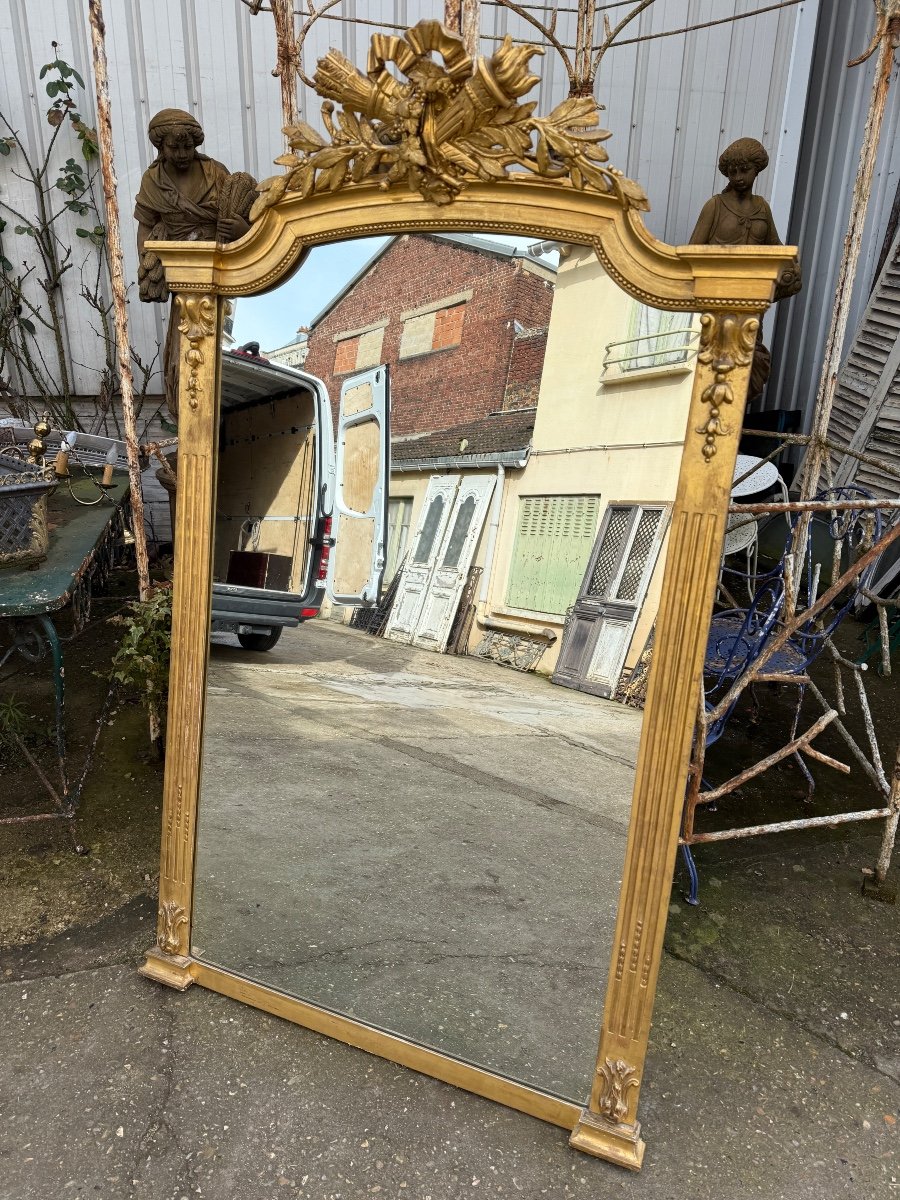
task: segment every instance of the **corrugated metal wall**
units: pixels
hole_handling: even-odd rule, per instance
[[[822,0],[806,115],[801,143],[794,209],[784,240],[799,244],[805,285],[801,294],[779,305],[773,351],[773,371],[765,398],[766,409],[802,409],[805,429],[809,429],[829,325],[877,54],[866,64],[849,70],[845,63],[865,50],[874,27],[872,4],[867,0]],[[900,81],[895,67],[887,104],[878,161],[847,333],[845,352],[864,312],[900,176]]]
[[[789,80],[799,13],[815,11],[815,0],[804,4],[691,33],[613,49],[603,62],[597,88],[614,138],[608,143],[613,163],[643,182],[654,206],[646,221],[654,234],[676,244],[688,236],[701,205],[722,184],[715,167],[720,149],[736,136],[756,136],[768,144],[774,165],[780,146],[789,142],[806,78]],[[259,178],[274,172],[271,162],[282,150],[279,83],[272,76],[274,41],[270,15],[251,16],[239,0],[104,0],[120,201],[124,220],[128,223],[140,178],[153,153],[145,132],[149,117],[161,107],[178,106],[197,114],[206,132],[205,151],[233,169],[247,169]],[[52,132],[45,119],[47,100],[37,72],[52,56],[51,41],[60,42],[60,55],[74,65],[91,88],[87,0],[0,0],[0,42],[4,47],[4,69],[0,85],[0,106],[33,158],[39,158]],[[76,265],[65,280],[66,337],[77,392],[89,394],[96,391],[99,344],[80,293],[79,266],[86,252],[66,217],[59,232],[75,246]],[[658,0],[635,24],[635,34],[644,35],[726,17],[761,6],[758,0]],[[442,0],[344,0],[341,11],[369,22],[402,25],[443,14]],[[363,65],[373,24],[350,26],[322,20],[308,39],[306,57],[310,64],[332,44]],[[147,362],[163,337],[163,308],[138,303],[134,287],[130,305],[133,345]],[[534,30],[512,12],[484,3],[482,49],[489,51],[493,39],[509,32],[518,39],[536,37]],[[534,97],[545,112],[566,95],[567,81],[558,56],[549,49],[537,68],[543,80]],[[15,155],[0,160],[0,198],[14,207],[34,208],[26,186],[14,177]],[[10,226],[1,238],[5,254],[15,262],[23,253]],[[572,42],[572,13],[562,12],[557,30],[564,42]],[[794,164],[789,163],[779,180],[778,195],[790,196]],[[136,278],[135,251],[126,227],[127,277]],[[769,196],[776,176],[773,167],[760,180],[760,191]],[[72,152],[72,143],[61,137],[55,157],[62,161]],[[319,104],[313,96],[306,119],[315,120]],[[91,96],[84,100],[84,115],[93,122]]]

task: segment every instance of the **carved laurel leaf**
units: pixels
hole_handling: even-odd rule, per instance
[[[304,122],[300,121],[293,125],[284,127],[283,131],[287,137],[289,146],[294,150],[301,150],[308,153],[323,147],[327,144],[325,140],[319,132]]]
[[[550,167],[550,161],[547,141],[545,136],[541,134],[538,139],[536,151],[536,161],[540,174],[548,174]]]
[[[650,211],[650,203],[642,187],[632,179],[623,176],[616,176],[618,183],[618,191],[629,206],[641,211]]]
[[[351,174],[353,182],[359,183],[374,171],[384,157],[385,151],[377,150],[357,155],[353,163]]]
[[[348,158],[353,154],[354,150],[345,146],[332,146],[321,150],[310,156],[309,163],[317,170],[322,170],[332,167],[338,163],[345,165]]]
[[[572,97],[562,102],[545,118],[534,117],[536,103],[518,103],[538,80],[527,69],[535,48],[515,45],[508,36],[490,59],[474,63],[460,39],[433,21],[426,21],[398,36],[374,35],[366,75],[334,50],[318,63],[315,79],[318,92],[328,100],[321,109],[328,139],[301,120],[285,128],[291,151],[276,161],[287,170],[281,182],[265,181],[252,211],[252,219],[280,200],[288,187],[302,197],[370,181],[385,189],[399,182],[433,202],[446,204],[473,180],[499,182],[526,171],[549,180],[568,180],[578,191],[588,188],[616,197],[624,207],[649,208],[642,188],[602,165],[609,158],[602,144],[612,135],[600,126],[600,109],[593,97]]]
[[[306,198],[312,191],[315,184],[316,175],[314,167],[310,164],[307,164],[291,177],[291,187],[299,191],[302,198]]]
[[[335,191],[340,187],[344,180],[347,170],[346,161],[341,161],[331,168],[324,177],[324,182],[323,186],[325,191]]]
[[[362,132],[360,122],[352,112],[343,108],[338,115],[338,123],[340,127],[349,138],[358,140],[362,140]]]
[[[595,126],[599,123],[600,111],[593,97],[574,97],[566,100],[557,105],[545,119],[548,123],[562,127],[574,126],[585,127]]]

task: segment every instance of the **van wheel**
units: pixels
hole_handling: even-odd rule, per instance
[[[264,652],[273,648],[280,638],[282,631],[282,626],[274,627],[269,633],[238,633],[238,638],[241,645],[245,650]]]

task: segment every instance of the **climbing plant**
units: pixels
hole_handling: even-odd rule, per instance
[[[80,74],[59,55],[57,42],[52,43],[54,59],[42,66],[39,74],[49,102],[45,118],[53,130],[40,161],[31,156],[5,113],[0,110],[0,169],[31,185],[33,210],[25,199],[15,204],[0,195],[0,387],[9,409],[24,419],[32,415],[27,397],[36,395],[57,428],[81,428],[73,403],[72,366],[66,344],[63,280],[72,269],[80,275],[80,297],[94,312],[96,323],[93,327],[102,344],[103,364],[97,390],[100,404],[109,403],[115,390],[116,356],[107,281],[105,227],[94,189],[98,148],[96,131],[81,117],[77,95],[86,87]],[[72,153],[59,164],[59,142],[64,136],[70,140]],[[66,213],[78,219],[73,240]]]

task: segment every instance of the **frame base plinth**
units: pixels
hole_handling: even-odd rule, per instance
[[[166,954],[155,947],[147,951],[145,963],[139,968],[139,974],[183,993],[195,981],[189,970],[191,961],[189,957]]]
[[[595,1157],[603,1158],[625,1168],[635,1171],[640,1170],[646,1145],[640,1136],[641,1123],[627,1124],[613,1122],[585,1107],[569,1139],[571,1146]]]

